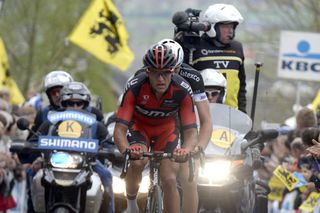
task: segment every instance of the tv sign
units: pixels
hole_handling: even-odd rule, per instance
[[[314,33],[298,32],[286,31],[282,31],[281,33],[279,54],[278,73],[279,77],[294,79],[303,80],[316,81],[320,81],[320,34]]]

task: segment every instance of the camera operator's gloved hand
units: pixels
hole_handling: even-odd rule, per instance
[[[253,163],[252,168],[255,170],[260,169],[262,167],[263,163],[261,158],[260,149],[256,147],[253,147],[251,150],[252,157]]]
[[[182,148],[175,148],[175,150],[173,152],[173,160],[176,162],[186,162],[188,159],[188,151],[186,149]]]
[[[132,147],[131,145],[129,149],[130,151],[130,158],[133,159],[141,159],[143,156],[143,150],[141,146],[137,145],[132,145]]]

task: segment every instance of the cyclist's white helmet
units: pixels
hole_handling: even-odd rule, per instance
[[[222,22],[233,22],[237,25],[243,22],[243,18],[239,11],[232,5],[228,4],[214,4],[210,6],[209,6],[207,10],[204,13],[203,17],[203,21],[206,21],[211,23],[211,29],[207,32],[206,32],[209,37],[215,37],[217,34],[215,27],[216,24]]]
[[[164,39],[160,41],[159,40],[158,44],[166,45],[171,48],[173,52],[176,56],[177,58],[177,62],[176,67],[182,66],[181,65],[183,62],[184,57],[184,53],[183,49],[179,43],[171,39]]]
[[[205,69],[201,71],[201,73],[204,83],[205,88],[209,88],[207,87],[214,88],[220,90],[220,96],[219,98],[221,103],[224,103],[226,94],[227,81],[223,74],[219,73],[217,70],[213,69]]]
[[[46,92],[50,89],[54,87],[61,86],[61,87],[65,85],[65,84],[73,81],[73,79],[70,74],[64,71],[52,71],[46,75],[44,79],[44,88]]]

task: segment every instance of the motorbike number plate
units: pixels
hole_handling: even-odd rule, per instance
[[[229,148],[232,144],[235,138],[234,132],[233,134],[230,130],[223,129],[221,128],[218,129],[214,129],[211,136],[211,142],[215,145],[225,149]]]

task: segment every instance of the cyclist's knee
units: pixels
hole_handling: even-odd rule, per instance
[[[177,186],[176,177],[172,176],[167,176],[169,177],[162,177],[161,182],[162,186],[164,190],[168,190],[177,189]]]
[[[147,165],[147,160],[134,160],[136,161],[132,161],[131,160],[130,165],[131,163],[130,168],[134,170],[134,171],[141,172],[144,170],[146,163]]]

